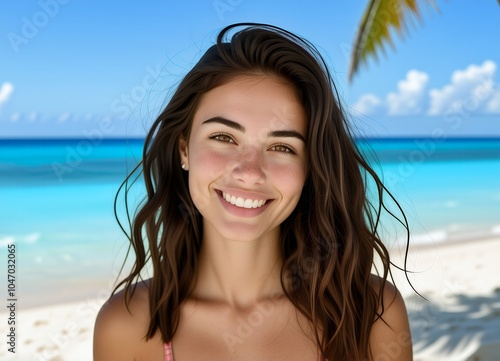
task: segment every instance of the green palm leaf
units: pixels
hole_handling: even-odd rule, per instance
[[[433,0],[370,0],[366,8],[360,25],[351,56],[351,60],[349,72],[349,81],[351,81],[353,76],[358,70],[359,65],[366,62],[369,56],[373,56],[377,59],[377,50],[380,49],[384,52],[384,43],[388,43],[393,46],[391,35],[391,30],[396,30],[399,36],[402,37],[408,32],[408,26],[416,20],[421,21],[421,4],[429,5],[438,10],[437,6]]]

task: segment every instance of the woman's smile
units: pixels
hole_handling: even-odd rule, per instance
[[[266,199],[256,200],[249,199],[245,199],[241,197],[237,197],[228,193],[221,192],[222,197],[229,203],[241,208],[259,208],[263,206],[266,202],[267,201]]]

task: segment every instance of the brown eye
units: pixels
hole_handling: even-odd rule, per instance
[[[220,142],[227,143],[235,143],[231,136],[227,135],[229,134],[221,133],[217,133],[219,134],[215,134],[208,137],[211,139],[213,139]]]
[[[283,144],[278,144],[271,147],[271,150],[287,154],[296,154],[295,150],[291,147],[287,145]]]

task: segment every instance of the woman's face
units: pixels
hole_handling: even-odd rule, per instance
[[[194,203],[203,217],[205,230],[210,230],[227,239],[240,240],[251,240],[279,231],[279,226],[293,211],[300,197],[307,173],[306,140],[307,123],[306,114],[292,86],[286,82],[269,76],[238,76],[229,82],[206,93],[202,97],[194,117],[189,141],[180,140],[181,159],[189,173],[189,190]]]

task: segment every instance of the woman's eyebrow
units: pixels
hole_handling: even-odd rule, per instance
[[[218,116],[216,116],[202,122],[202,124],[217,123],[222,124],[237,130],[244,133],[246,130],[246,128],[240,124],[231,120]],[[293,137],[298,139],[306,143],[304,136],[298,132],[294,130],[277,130],[275,131],[269,131],[267,135],[269,137]]]
[[[222,117],[217,116],[206,120],[201,124],[215,123],[219,123],[235,129],[239,131],[244,133],[246,130],[246,128],[240,124],[231,120],[226,119]]]
[[[306,143],[306,141],[304,137],[298,132],[294,130],[278,130],[276,131],[270,131],[268,134],[269,137],[293,137],[298,139]]]

